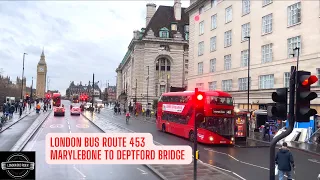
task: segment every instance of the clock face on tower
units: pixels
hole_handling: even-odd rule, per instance
[[[38,71],[40,72],[44,72],[44,67],[39,67]]]

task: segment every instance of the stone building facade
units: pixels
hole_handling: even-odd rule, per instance
[[[138,102],[142,104],[145,108],[148,102],[150,106],[154,99],[158,99],[161,94],[168,91],[170,87],[185,87],[188,74],[188,48],[189,26],[189,20],[188,15],[184,12],[185,8],[181,8],[181,4],[180,0],[174,0],[174,6],[160,6],[157,10],[155,4],[147,4],[146,23],[146,28],[142,28],[141,31],[133,31],[133,38],[129,45],[128,50],[122,61],[116,70],[117,74],[117,97],[121,102],[124,98],[128,102],[133,102],[136,97]]]
[[[264,0],[260,1],[246,0],[241,1],[203,0],[191,0],[190,5],[186,11],[189,15],[190,20],[189,61],[190,66],[188,80],[188,89],[192,90],[196,87],[207,90],[218,90],[229,91],[232,95],[238,107],[242,109],[247,108],[248,72],[249,41],[246,37],[250,36],[250,99],[249,101],[251,109],[265,108],[267,103],[272,103],[271,94],[276,88],[289,87],[290,66],[296,65],[296,59],[298,50],[293,50],[298,46],[300,55],[299,70],[309,71],[320,79],[320,22],[319,18],[320,10],[320,4],[312,1],[278,1]],[[320,112],[320,81],[311,88],[318,93],[318,99],[311,101],[316,109]],[[291,55],[295,53],[295,58]]]
[[[101,98],[101,90],[98,84],[98,82],[96,82],[94,86],[94,90],[93,92],[92,84],[89,80],[88,85],[87,84],[83,85],[81,81],[79,84],[75,84],[74,80],[73,82],[72,80],[69,86],[66,90],[66,97],[70,99],[74,95],[87,95],[91,97],[92,97],[92,93],[95,92],[94,93],[94,97],[98,97]]]

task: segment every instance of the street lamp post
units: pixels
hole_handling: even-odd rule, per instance
[[[27,55],[27,53],[24,53],[23,56],[23,63],[22,76],[21,87],[22,85],[21,90],[21,99],[23,102],[23,90],[24,76],[24,69],[25,55]]]
[[[31,90],[30,95],[30,99],[32,102],[33,96],[33,76],[32,79]]]
[[[249,136],[249,126],[250,116],[251,118],[250,113],[250,108],[249,110],[250,101],[249,103],[250,97],[250,52],[251,40],[250,36],[247,36],[244,38],[248,39],[248,58],[247,67],[248,65],[247,74],[247,114],[248,112],[247,117],[247,132],[246,134],[248,138]]]
[[[136,109],[137,97],[137,80],[136,78],[135,89],[136,87],[135,92],[135,107]]]
[[[148,71],[147,82],[147,112],[150,112],[149,111],[149,98],[148,100],[149,96],[148,98],[149,83],[149,66],[147,66]],[[148,113],[145,114],[147,115]]]

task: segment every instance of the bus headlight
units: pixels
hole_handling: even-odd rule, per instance
[[[213,141],[214,139],[211,135],[209,138],[210,141]]]
[[[234,137],[231,137],[231,141],[234,141]]]

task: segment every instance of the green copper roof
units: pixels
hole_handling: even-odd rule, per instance
[[[121,63],[122,64],[124,64],[131,52],[131,50],[128,50],[123,59]]]

